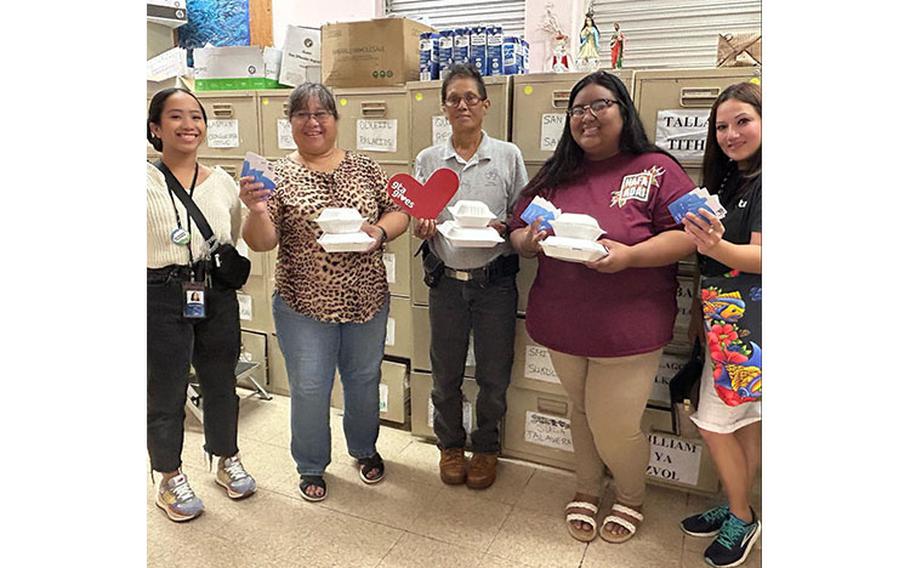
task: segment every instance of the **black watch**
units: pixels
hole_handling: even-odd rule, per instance
[[[381,231],[382,235],[381,242],[384,243],[388,241],[388,237],[387,233],[384,228],[378,225],[375,226]]]

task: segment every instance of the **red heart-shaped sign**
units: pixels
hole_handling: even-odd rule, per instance
[[[424,185],[409,174],[401,173],[394,175],[388,182],[386,190],[394,202],[400,206],[403,211],[414,217],[424,219],[435,219],[455,194],[459,185],[459,180],[456,172],[448,168],[440,168],[433,173]]]

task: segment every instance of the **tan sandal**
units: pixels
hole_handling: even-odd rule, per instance
[[[577,540],[584,542],[590,542],[596,538],[596,522],[595,518],[598,511],[597,505],[584,501],[573,501],[566,505],[565,510],[567,513],[566,518],[566,522],[570,535]],[[581,522],[590,525],[591,531],[585,531],[577,528],[572,525],[572,521]],[[578,508],[590,511],[591,515],[576,512],[572,513],[568,513],[568,509]]]
[[[638,526],[643,520],[643,516],[640,512],[615,502],[611,510],[628,516],[638,520],[637,524],[623,517],[613,514],[609,515],[603,519],[601,527],[599,532],[602,539],[608,542],[616,544],[624,543],[629,540],[636,534]],[[629,531],[627,534],[619,535],[614,535],[605,529],[608,523],[612,523],[620,526]]]

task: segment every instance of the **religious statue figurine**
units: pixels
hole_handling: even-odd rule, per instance
[[[600,36],[599,30],[594,20],[593,8],[590,8],[586,15],[584,25],[580,32],[580,46],[577,58],[578,68],[590,71],[595,71],[599,65],[599,58]]]
[[[569,38],[563,31],[556,17],[552,12],[553,6],[552,1],[546,5],[546,11],[542,18],[541,29],[551,34],[551,39],[550,44],[552,53],[550,57],[550,70],[559,73],[572,71],[572,65],[571,58],[569,54]]]
[[[626,40],[624,34],[620,30],[620,24],[616,21],[614,24],[614,31],[610,39],[611,59],[611,64],[613,69],[622,69],[624,45]]]

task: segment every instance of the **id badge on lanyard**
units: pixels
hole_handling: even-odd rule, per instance
[[[168,188],[177,222],[176,228],[172,231],[170,236],[173,243],[179,246],[186,246],[189,253],[189,261],[191,269],[190,281],[183,283],[182,288],[182,310],[184,318],[196,320],[206,318],[206,286],[204,281],[207,280],[207,274],[203,276],[203,281],[196,281],[197,276],[192,268],[193,264],[193,258],[191,244],[191,231],[189,213],[187,213],[187,229],[183,228],[170,186]],[[189,193],[191,199],[195,188],[198,173],[198,165],[197,163]]]
[[[183,317],[190,319],[202,319],[206,317],[206,304],[205,300],[206,294],[206,288],[203,282],[188,281],[183,283]]]

